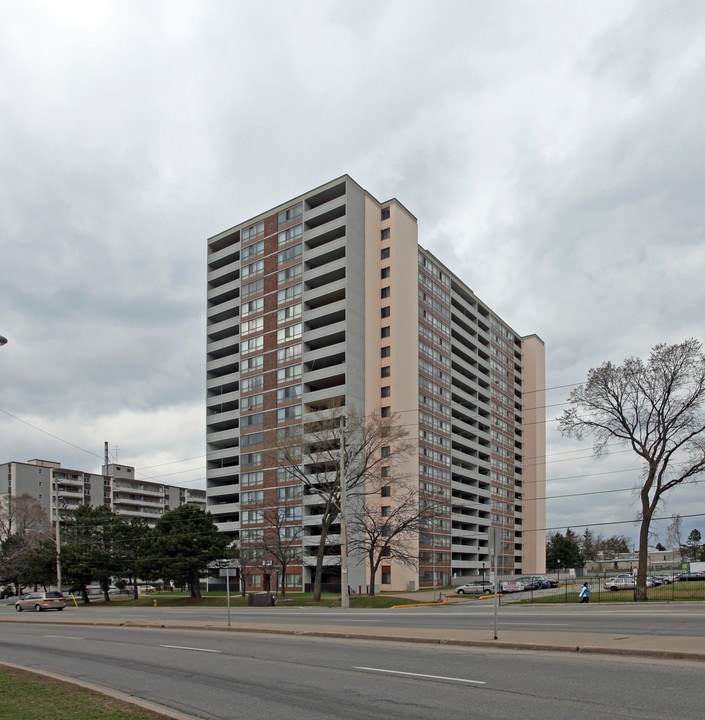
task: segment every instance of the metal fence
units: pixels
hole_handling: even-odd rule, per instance
[[[594,576],[571,576],[560,579],[558,587],[548,589],[530,589],[504,596],[503,601],[508,602],[514,601],[543,603],[550,602],[569,603],[580,602],[579,592],[585,582],[590,589],[590,603],[610,602],[608,603],[634,601],[634,590],[632,586],[616,590],[611,589],[606,585],[615,575]],[[687,581],[678,581],[675,573],[668,578],[664,578],[662,584],[647,588],[647,596],[650,601],[672,602],[683,601],[705,600],[705,580]]]

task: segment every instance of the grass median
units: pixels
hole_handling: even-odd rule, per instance
[[[0,716],[6,718],[17,718],[21,720],[95,720],[165,720],[167,716],[142,709],[137,706],[88,689],[29,672],[0,665]]]
[[[75,601],[79,608],[115,606],[128,607],[150,607],[155,605],[159,607],[227,607],[226,593],[204,592],[202,598],[192,598],[187,594],[183,593],[161,592],[139,597],[136,601],[131,595],[113,595],[107,603],[101,596],[93,596],[88,606],[82,603],[77,595]],[[319,602],[314,602],[311,593],[293,593],[285,597],[275,596],[276,606],[309,607],[340,607],[340,594],[323,594]],[[350,607],[358,609],[365,608],[387,608],[402,604],[415,604],[418,600],[391,594],[382,593],[371,597],[366,595],[355,595],[350,598]],[[231,593],[230,598],[230,607],[241,608],[249,606],[249,597]],[[73,599],[67,598],[72,605]]]

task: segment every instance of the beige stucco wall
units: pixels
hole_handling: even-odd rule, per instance
[[[545,450],[546,444],[545,421],[546,417],[545,404],[545,347],[543,342],[536,334],[522,338],[523,439],[523,555],[522,570],[525,574],[546,572],[546,465]]]
[[[416,220],[403,206],[395,201],[379,204],[369,196],[366,205],[366,294],[370,300],[366,317],[366,412],[379,412],[381,405],[388,405],[408,431],[408,436],[418,442],[418,232]],[[418,588],[418,575],[416,570],[390,563],[383,563],[392,565],[391,584],[380,586],[384,590],[407,589],[412,582]],[[399,471],[418,485],[418,447],[412,458]],[[381,358],[381,347],[391,345],[391,358]],[[384,207],[390,207],[390,219],[382,221],[380,210]],[[391,385],[391,397],[381,398],[381,387]],[[380,255],[383,247],[390,247],[390,257],[382,262]],[[386,364],[391,367],[390,377],[382,378],[380,371]],[[390,240],[381,240],[381,230],[390,227]],[[390,267],[390,278],[381,279],[381,267]],[[390,337],[381,338],[381,327],[390,325]],[[390,306],[390,317],[381,319],[382,306]],[[390,298],[381,299],[381,289],[390,286]],[[382,577],[378,574],[376,580],[378,585]]]

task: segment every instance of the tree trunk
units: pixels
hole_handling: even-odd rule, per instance
[[[190,589],[190,594],[191,598],[201,598],[200,583],[197,572],[194,577],[191,578],[191,582],[189,583]]]
[[[650,525],[653,512],[649,509],[642,512],[642,518],[639,533],[639,546],[637,576],[634,593],[634,600],[637,602],[643,602],[648,601],[646,584],[646,580],[648,565],[648,544]]]
[[[286,574],[286,570],[288,566],[288,563],[282,562],[281,563],[280,588],[280,592],[282,597],[286,597],[286,587],[285,582]]]
[[[369,586],[368,595],[374,598],[375,594],[376,569],[373,565],[370,567],[369,582]]]
[[[319,602],[321,598],[323,562],[325,550],[326,538],[327,533],[324,533],[322,528],[321,536],[317,550],[316,557],[316,564],[313,588],[313,602]]]
[[[321,526],[321,534],[316,555],[316,566],[313,591],[313,602],[320,602],[322,589],[322,582],[323,564],[327,539],[330,527],[332,523],[336,518],[331,516],[330,511]],[[341,584],[342,582],[342,572],[341,574]]]

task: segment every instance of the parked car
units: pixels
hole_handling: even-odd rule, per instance
[[[689,581],[705,581],[705,573],[697,572],[686,572],[680,574],[676,576],[675,580],[680,582]]]
[[[540,578],[535,576],[525,576],[518,579],[518,580],[523,586],[523,590],[537,590],[542,588],[542,582]]]
[[[558,587],[558,582],[556,579],[552,579],[544,575],[539,575],[538,578],[541,582],[541,587],[545,589],[546,588],[554,588]]]
[[[476,581],[472,581],[457,587],[454,591],[458,594],[474,594],[479,595],[487,593],[492,593],[492,587],[489,582]]]
[[[522,592],[524,590],[524,586],[522,582],[513,580],[511,581],[505,581],[500,584],[501,592],[506,593]]]
[[[628,577],[619,577],[609,578],[605,581],[604,588],[613,591],[633,589],[636,587],[636,580],[633,575]],[[652,587],[653,583],[647,578],[646,583],[646,587]]]
[[[48,592],[33,592],[25,594],[16,601],[15,606],[16,611],[31,610],[38,612],[50,609],[54,609],[60,611],[64,609],[66,602],[65,597],[59,592],[53,590]]]
[[[674,575],[670,574],[661,573],[654,576],[660,580],[661,584],[667,585],[672,583],[674,579]]]

